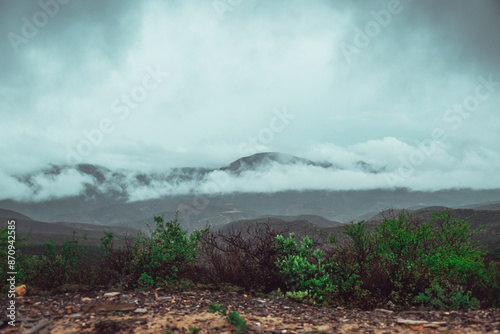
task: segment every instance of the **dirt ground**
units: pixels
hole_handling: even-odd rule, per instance
[[[367,311],[309,306],[284,298],[260,298],[246,294],[204,290],[176,293],[159,289],[142,292],[108,292],[102,291],[79,293],[69,293],[47,297],[37,296],[25,296],[16,298],[17,315],[15,327],[9,325],[4,310],[1,320],[0,329],[1,333],[134,333],[197,333],[190,328],[196,327],[201,329],[200,333],[233,333],[234,327],[225,318],[209,312],[209,304],[213,302],[219,304],[228,310],[237,312],[247,321],[247,333],[407,333],[500,333],[500,309],[439,312],[434,311],[424,312],[416,310],[397,312],[381,309]],[[8,301],[2,298],[1,305],[7,305]]]

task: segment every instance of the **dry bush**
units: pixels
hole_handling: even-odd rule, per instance
[[[283,278],[279,273],[275,264],[278,254],[275,248],[275,239],[277,235],[286,232],[273,229],[266,223],[255,223],[243,229],[236,229],[232,228],[224,230],[214,231],[205,234],[200,241],[201,254],[197,266],[198,279],[203,277],[206,282],[214,284],[218,286],[224,283],[239,286],[248,291],[252,290],[265,292],[269,292],[283,286]]]

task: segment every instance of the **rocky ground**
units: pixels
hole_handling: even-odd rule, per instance
[[[416,332],[431,333],[500,333],[500,309],[439,312],[434,311],[424,312],[415,310],[401,312],[379,309],[371,311],[366,311],[308,306],[284,298],[268,299],[237,293],[203,290],[188,292],[172,293],[159,289],[150,291],[125,293],[119,292],[99,292],[69,293],[49,297],[35,296],[18,297],[16,306],[18,311],[15,328],[7,324],[8,319],[2,315],[0,333],[163,333],[190,333],[189,327],[194,326],[201,329],[200,333],[233,333],[234,327],[225,319],[218,315],[209,312],[209,304],[213,302],[218,303],[229,311],[237,311],[247,322],[247,333],[412,333]],[[1,305],[7,305],[7,299],[1,299]]]

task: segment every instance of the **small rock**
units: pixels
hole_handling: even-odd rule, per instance
[[[145,308],[138,308],[133,311],[136,313],[146,313],[147,311],[147,309]]]
[[[126,300],[130,299],[130,296],[125,294],[124,293],[121,297],[122,300]]]
[[[15,287],[15,294],[18,296],[23,296],[25,295],[27,290],[26,285],[22,284],[24,285],[21,285],[17,287]]]
[[[430,322],[432,323],[424,324],[424,328],[439,328],[439,327],[447,325],[447,323],[445,322]]]
[[[403,319],[397,319],[397,321],[396,322],[400,324],[413,325],[419,325],[428,324],[428,322],[423,320],[419,320]]]
[[[375,312],[387,313],[390,314],[394,312],[395,311],[383,309],[378,308],[373,311]]]
[[[107,292],[109,293],[105,293],[104,296],[105,297],[114,297],[121,294],[119,293],[121,292]]]

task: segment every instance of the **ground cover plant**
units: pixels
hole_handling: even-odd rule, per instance
[[[313,304],[368,309],[379,307],[401,309],[416,307],[427,309],[459,309],[500,306],[500,275],[498,264],[488,260],[483,251],[472,239],[477,231],[471,230],[467,219],[453,218],[447,211],[434,214],[430,220],[417,219],[405,213],[395,217],[389,217],[379,224],[370,224],[363,222],[347,224],[341,228],[341,235],[325,235],[321,241],[311,239],[307,236],[300,239],[293,235],[277,231],[262,222],[242,230],[213,231],[209,228],[189,234],[180,227],[177,219],[165,222],[162,217],[155,217],[150,227],[150,237],[143,234],[121,243],[121,247],[114,247],[115,236],[110,232],[104,233],[99,249],[88,247],[84,238],[73,237],[61,245],[50,242],[44,244],[40,254],[19,251],[16,255],[17,284],[27,284],[31,293],[54,293],[79,289],[116,288],[124,290],[163,287],[170,289],[187,289],[199,286],[250,292],[256,294],[285,295],[296,300]],[[7,230],[0,230],[0,253],[5,256],[8,251]],[[7,266],[0,267],[0,279],[6,282]],[[21,248],[25,240],[18,243],[16,247]]]

